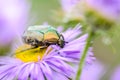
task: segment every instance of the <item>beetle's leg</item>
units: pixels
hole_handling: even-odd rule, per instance
[[[40,49],[43,49],[49,47],[43,42],[41,42],[39,46],[40,46]]]
[[[49,47],[47,46],[41,46],[40,49],[43,49]]]

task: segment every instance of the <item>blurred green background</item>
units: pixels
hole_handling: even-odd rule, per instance
[[[38,24],[42,24],[46,22],[50,23],[50,24],[54,25],[57,23],[54,23],[53,18],[52,19],[55,10],[58,10],[60,7],[59,1],[57,0],[31,0],[31,2],[30,2],[32,6],[31,5],[30,17],[30,21],[28,22],[33,22],[29,24],[36,24],[34,25]]]

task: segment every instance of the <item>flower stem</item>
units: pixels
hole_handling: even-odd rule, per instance
[[[76,79],[74,80],[80,80],[81,72],[82,74],[82,69],[84,65],[85,59],[87,55],[87,53],[91,44],[92,38],[94,37],[94,33],[92,29],[91,30],[90,28],[89,33],[86,44],[84,48],[82,56],[80,60],[78,70],[76,75]]]

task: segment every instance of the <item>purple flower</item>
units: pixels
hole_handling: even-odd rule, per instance
[[[76,4],[81,0],[61,0],[62,9],[66,12],[70,12],[72,9],[72,8],[76,6]]]
[[[100,79],[105,73],[105,66],[101,63],[97,61],[96,60],[93,64],[86,68],[84,68],[81,76],[81,80],[102,80]],[[101,73],[102,73],[102,74],[101,75]]]
[[[115,21],[120,20],[120,0],[84,0],[85,4],[86,5],[88,10],[91,10],[98,14],[100,16],[108,20]]]
[[[95,20],[97,16],[98,18],[102,19],[100,18],[107,20],[109,22],[118,22],[119,24],[120,18],[120,0],[61,0],[61,2],[62,8],[65,13],[65,20],[63,19],[64,22],[68,21],[70,19],[75,20],[73,19],[80,20],[84,20],[85,16],[86,16],[85,14],[89,12],[89,11],[93,13],[94,13],[94,17],[93,18],[95,17]]]
[[[0,80],[12,80],[16,78],[16,79],[21,80],[27,80],[28,78],[31,80],[66,80],[70,80],[68,79],[73,77],[72,76],[76,73],[71,65],[77,65],[79,61],[80,57],[84,47],[87,36],[88,35],[84,35],[76,39],[75,38],[79,36],[81,32],[80,29],[80,27],[73,28],[75,29],[70,28],[66,31],[62,33],[65,39],[68,43],[65,44],[64,48],[59,48],[58,46],[54,45],[52,45],[47,48],[43,49],[37,48],[28,50],[21,52],[20,51],[30,46],[26,45],[23,45],[26,47],[20,47],[14,52],[17,53],[13,56],[15,57],[1,57],[0,60]],[[91,48],[88,53],[88,55],[86,59],[86,64],[90,64],[93,60],[94,59],[93,54],[91,50]],[[62,27],[61,29],[60,27],[58,31],[60,32],[62,31]]]
[[[26,0],[0,0],[0,45],[4,45],[8,44],[14,39],[16,35],[23,33],[25,26],[25,25],[27,18],[28,6],[25,1]]]
[[[120,80],[120,65],[118,66],[117,67],[113,73],[110,80]]]
[[[61,6],[64,14],[63,21],[64,23],[65,21],[65,23],[70,21],[71,20],[80,20],[84,17],[80,14],[82,13],[77,9],[77,4],[81,1],[79,0],[60,0]]]

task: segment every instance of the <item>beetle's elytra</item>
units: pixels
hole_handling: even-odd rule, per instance
[[[65,43],[63,35],[59,33],[58,32],[54,27],[47,25],[41,25],[39,26],[30,26],[25,32],[23,36],[23,40],[26,44],[30,45],[35,48],[36,47],[42,46],[41,47],[41,48],[45,48],[49,46],[50,45],[57,45],[61,47],[62,49],[64,47]]]

